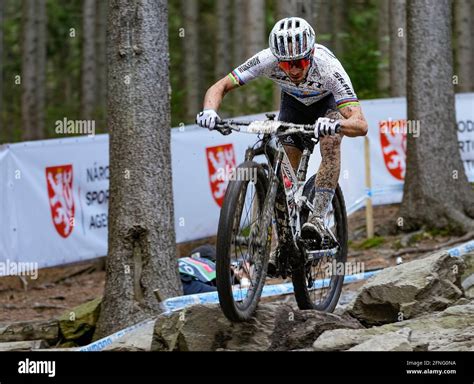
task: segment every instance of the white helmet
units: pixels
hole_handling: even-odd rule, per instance
[[[315,41],[315,32],[308,22],[301,18],[295,17],[291,17],[280,20],[276,23],[269,36],[269,45],[274,56],[281,61],[286,61],[297,60],[306,57],[314,47]]]

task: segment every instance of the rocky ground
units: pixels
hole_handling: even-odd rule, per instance
[[[398,206],[376,207],[376,239],[365,241],[364,211],[357,212],[350,219],[351,239],[349,261],[364,262],[365,270],[387,268],[370,280],[344,286],[343,293],[334,314],[298,310],[292,295],[261,303],[254,319],[246,324],[231,324],[223,315],[218,305],[195,306],[169,316],[159,316],[146,326],[137,329],[106,348],[114,350],[369,350],[474,350],[474,253],[456,259],[441,251],[429,252],[425,250],[453,242],[457,237],[448,234],[419,232],[407,235],[395,234],[393,230]],[[40,271],[38,281],[24,281],[11,277],[0,279],[0,350],[23,350],[53,347],[73,347],[90,342],[100,308],[100,298],[104,284],[103,260],[77,265]],[[179,246],[178,251],[183,256],[196,244]],[[403,257],[403,264],[396,266],[397,252]],[[411,252],[402,255],[400,249]]]

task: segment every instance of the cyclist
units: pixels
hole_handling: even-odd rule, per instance
[[[269,78],[281,87],[282,93],[279,121],[300,124],[313,124],[320,138],[320,150],[322,158],[315,182],[316,191],[314,203],[314,211],[302,227],[302,237],[315,239],[320,242],[330,238],[324,219],[329,211],[338,182],[340,171],[340,147],[343,136],[355,137],[367,135],[368,126],[350,79],[339,61],[330,50],[316,42],[315,31],[303,18],[291,17],[278,21],[269,35],[269,48],[258,53],[208,89],[205,98],[203,111],[198,114],[196,120],[198,125],[213,130],[220,119],[217,112],[224,97],[229,91],[244,85],[259,77]],[[276,253],[281,251],[291,237],[285,218],[285,195],[279,190],[275,206],[278,237],[278,248],[272,250],[270,261],[275,260]],[[304,147],[314,150],[314,143],[306,136],[296,134],[286,136],[283,140],[284,148],[294,169],[297,169]]]

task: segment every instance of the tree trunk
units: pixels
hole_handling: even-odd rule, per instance
[[[401,97],[406,95],[406,71],[407,49],[406,7],[406,0],[391,0],[390,3],[390,79],[391,97]],[[435,24],[430,28],[435,28]]]
[[[248,58],[254,55],[263,49],[267,47],[266,40],[265,4],[265,0],[247,0],[247,10],[248,30],[252,33],[246,33],[247,40],[246,49],[247,47],[246,56]]]
[[[474,17],[474,1],[472,2],[471,3],[471,11],[470,9],[471,17],[471,23],[470,27],[471,35],[470,37],[471,41],[471,52],[474,52],[474,21],[473,23]],[[474,79],[474,62],[472,66],[471,64],[471,79]],[[473,83],[472,88],[473,93],[474,91],[474,80],[472,80]]]
[[[5,142],[9,140],[8,135],[6,131],[3,127],[3,117],[4,113],[3,104],[3,60],[4,62],[3,55],[3,31],[4,11],[5,13],[4,4],[4,0],[0,0],[0,141]]]
[[[276,3],[276,8],[277,18],[276,16],[277,21],[282,19],[285,18],[295,16],[295,12],[294,1],[290,0],[277,0]]]
[[[408,120],[421,124],[419,137],[409,134],[407,150],[407,168],[403,200],[400,213],[404,230],[412,230],[424,225],[431,227],[448,227],[465,231],[474,230],[474,193],[467,180],[458,145],[456,125],[453,77],[451,26],[451,0],[408,0],[408,31]]]
[[[231,62],[231,52],[229,52],[230,42],[230,12],[229,14],[230,6],[230,0],[219,0],[216,4],[217,23],[216,44],[215,77],[216,80],[220,79],[230,72]]]
[[[36,101],[37,117],[35,133],[36,133],[36,139],[42,139],[46,137],[45,126],[46,92],[46,57],[47,53],[46,48],[47,19],[46,8],[46,0],[36,0],[36,14],[37,20],[36,24],[37,32],[37,41],[36,78]]]
[[[234,0],[233,3],[233,54],[233,60],[232,67],[236,67],[242,63],[246,59],[245,44],[245,33],[244,35],[246,21],[245,18],[245,13],[241,10],[245,9],[245,0]]]
[[[378,70],[378,86],[379,92],[383,95],[388,95],[390,84],[390,72],[389,68],[390,52],[390,44],[389,11],[389,0],[380,0],[378,10],[378,44],[380,55],[380,60]]]
[[[284,18],[289,17],[293,15],[291,8],[291,1],[285,0],[276,0],[276,22]],[[279,110],[281,105],[281,87],[275,83],[273,86],[273,95],[272,102],[274,110]]]
[[[245,59],[245,37],[244,32],[246,23],[244,10],[245,8],[245,0],[233,0],[233,23],[232,28],[233,32],[232,43],[233,51],[232,49],[233,58],[232,69],[242,64]],[[235,107],[235,114],[241,114],[245,107],[246,103],[245,104],[246,99],[242,90],[238,90],[229,95]]]
[[[289,17],[299,17],[304,19],[311,24],[313,24],[313,18],[315,14],[314,9],[314,1],[308,0],[277,0],[277,7],[278,19]]]
[[[470,92],[473,88],[474,81],[471,75],[471,69],[474,64],[474,60],[473,57],[474,53],[472,45],[471,27],[474,21],[471,14],[471,0],[454,0],[456,45],[456,73],[458,76],[458,82],[456,90],[460,92]]]
[[[84,0],[83,5],[82,21],[83,29],[82,33],[83,39],[82,49],[81,88],[81,119],[92,119],[94,113],[96,98],[95,100],[96,92],[96,61],[95,38],[95,0]]]
[[[157,289],[163,299],[182,294],[176,255],[170,145],[170,108],[168,26],[167,0],[143,1],[110,0],[108,4],[108,118],[110,133],[110,190],[108,250],[105,293],[95,337],[101,337],[157,313],[159,305],[153,291]]]
[[[345,26],[347,23],[346,4],[345,0],[333,0],[331,3],[332,10],[331,8],[332,34],[332,39],[331,43],[332,49],[334,53],[337,57],[341,57],[344,51],[344,38]]]
[[[36,88],[37,78],[36,63],[38,48],[38,37],[36,25],[36,0],[23,0],[22,7],[22,72],[21,76],[22,92],[21,100],[22,130],[22,140],[34,140],[37,136],[36,132],[38,117]]]
[[[199,91],[200,87],[199,78],[199,58],[198,19],[198,0],[182,0],[182,9],[184,21],[184,32],[185,36],[182,38],[183,42],[184,62],[184,85],[186,92],[186,120],[189,122],[194,122],[196,115],[201,109],[201,101],[199,97]]]
[[[99,126],[103,132],[107,130],[105,116],[107,92],[107,67],[106,62],[107,58],[106,51],[107,10],[107,1],[97,1],[96,4],[96,80],[96,106],[100,112],[101,120]]]
[[[315,29],[317,42],[321,44],[326,46],[332,50],[332,25],[331,4],[330,0],[314,0],[315,23],[314,28]]]
[[[249,58],[256,54],[260,51],[268,47],[268,43],[266,33],[265,10],[265,0],[246,0],[247,30],[252,32],[250,33],[246,33],[246,58]],[[246,105],[250,107],[252,112],[257,112],[259,103],[259,96],[256,91],[257,89],[257,84],[252,84],[246,87],[245,91]]]

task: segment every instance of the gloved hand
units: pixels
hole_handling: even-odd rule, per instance
[[[207,128],[210,130],[214,130],[218,122],[222,121],[221,120],[216,111],[212,109],[206,109],[199,113],[196,118],[196,122],[200,127]]]
[[[340,132],[340,121],[338,120],[327,118],[320,118],[316,121],[315,126],[315,137],[333,136],[338,133]]]

